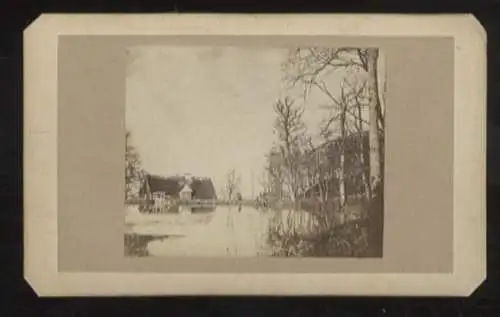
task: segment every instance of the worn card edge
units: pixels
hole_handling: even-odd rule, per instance
[[[435,295],[468,296],[486,278],[485,222],[486,146],[486,33],[478,21],[471,15],[308,15],[208,15],[204,14],[100,15],[48,14],[39,17],[24,31],[24,189],[24,267],[26,279],[39,296],[136,295],[350,295],[428,296]],[[317,35],[414,36],[451,36],[455,39],[454,200],[454,269],[452,274],[317,274],[261,274],[245,273],[223,274],[119,273],[60,273],[57,268],[57,46],[58,35],[70,35]]]

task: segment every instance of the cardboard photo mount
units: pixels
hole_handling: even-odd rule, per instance
[[[327,295],[412,296],[468,296],[484,281],[486,274],[486,218],[485,203],[486,171],[486,32],[472,15],[316,15],[175,14],[113,15],[43,14],[24,31],[24,277],[39,296],[189,295]],[[65,172],[65,152],[68,144],[75,139],[75,152],[86,146],[76,143],[82,136],[73,135],[71,130],[60,132],[67,125],[66,118],[59,118],[61,79],[60,59],[65,53],[59,47],[62,37],[151,37],[160,36],[183,37],[237,37],[241,42],[247,37],[271,37],[292,39],[296,37],[353,37],[369,39],[384,37],[389,42],[404,39],[452,38],[453,82],[453,116],[440,118],[444,124],[452,121],[452,154],[448,163],[453,165],[450,203],[452,207],[451,228],[449,269],[421,270],[403,268],[383,270],[383,262],[373,264],[382,268],[372,271],[355,269],[367,259],[346,260],[351,270],[317,270],[318,264],[311,264],[311,270],[287,271],[281,263],[283,271],[258,269],[259,261],[251,260],[256,269],[238,271],[234,266],[227,270],[213,262],[205,270],[165,269],[166,259],[150,266],[139,262],[118,267],[105,255],[116,251],[109,248],[100,249],[96,244],[77,244],[82,239],[74,228],[68,229],[72,219],[87,231],[106,229],[106,214],[100,219],[77,218],[64,206],[69,198],[84,205],[86,194],[90,205],[97,202],[92,193],[101,189],[87,186],[82,192],[77,178],[63,183],[75,186],[73,191],[65,185],[62,195],[61,178]],[[71,62],[66,62],[65,75],[77,72],[81,56],[74,56]],[[433,204],[423,195],[415,201],[421,211]],[[96,155],[88,155],[73,169],[79,169],[84,163],[93,164]],[[418,58],[414,56],[409,59],[406,71],[409,77]],[[419,109],[421,118],[432,115],[434,105],[428,105],[428,109]],[[80,126],[94,129],[89,112]],[[78,109],[85,100],[68,98],[75,103],[74,109],[66,107],[65,112]],[[422,227],[414,241],[425,239],[426,228]],[[414,90],[400,93],[414,94],[413,99],[426,98]],[[386,150],[386,156],[398,156],[398,148]],[[436,168],[434,163],[423,161],[421,168]],[[432,263],[432,257],[423,256],[417,262]],[[124,118],[109,116],[105,120],[121,122]],[[439,135],[438,131],[422,135],[427,138]],[[109,166],[121,168],[122,161],[118,160]],[[438,148],[428,154],[439,159]],[[417,132],[412,147],[420,146]],[[428,69],[429,82],[436,70]],[[389,97],[387,112],[390,116],[392,104]],[[104,259],[96,266],[94,256]],[[415,250],[418,246],[406,246],[404,250]],[[122,191],[120,183],[111,191]],[[439,227],[433,226],[432,230],[439,233]],[[391,244],[398,242],[385,237]],[[121,237],[124,232],[114,232]],[[406,196],[402,188],[399,194]],[[427,242],[421,248],[430,247]],[[97,71],[88,69],[88,74]]]

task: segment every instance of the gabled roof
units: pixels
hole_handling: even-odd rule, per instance
[[[181,191],[182,192],[191,192],[193,191],[188,184],[185,184]]]

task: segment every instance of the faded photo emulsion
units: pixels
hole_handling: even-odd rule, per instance
[[[219,46],[132,46],[126,50],[125,181],[124,235],[125,257],[193,256],[222,257],[232,256],[271,257],[365,257],[378,258],[383,257],[385,100],[386,77],[384,52],[377,47],[282,47],[278,48]]]
[[[39,296],[423,296],[469,296],[486,277],[486,32],[472,15],[294,14],[43,14],[23,32],[23,83],[23,184],[24,278]]]

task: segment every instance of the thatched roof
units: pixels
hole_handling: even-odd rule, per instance
[[[184,176],[174,176],[166,177],[154,175],[146,175],[145,187],[148,187],[149,189],[144,188],[143,190],[151,193],[156,192],[163,192],[167,195],[175,197],[179,197],[179,194],[188,181]],[[198,178],[194,177],[190,185],[192,192],[192,197],[200,199],[216,199],[216,192],[212,180],[209,178]]]

